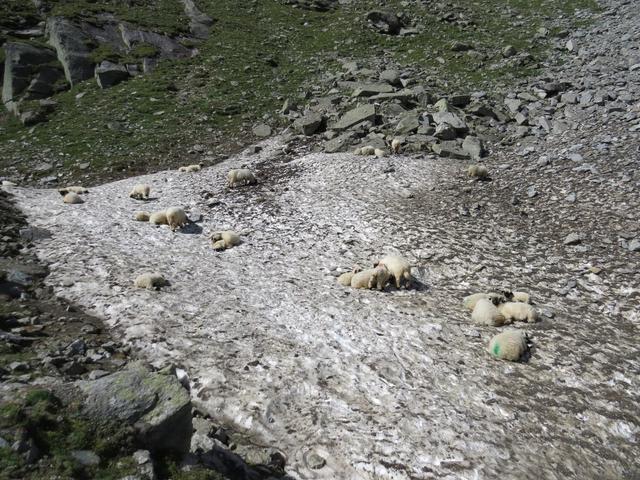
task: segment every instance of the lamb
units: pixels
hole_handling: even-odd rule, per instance
[[[517,302],[527,303],[531,303],[530,299],[530,295],[525,292],[515,291],[513,292],[512,293],[512,301]]]
[[[399,290],[404,282],[406,288],[411,284],[413,279],[411,272],[411,267],[408,261],[400,255],[393,254],[385,256],[373,267],[385,265],[395,279],[396,286]]]
[[[244,168],[246,169],[234,169],[229,171],[227,175],[228,185],[230,188],[234,188],[240,185],[252,185],[258,183],[254,175],[251,170]]]
[[[384,264],[380,266],[362,271],[354,274],[351,280],[351,287],[358,289],[372,289],[376,288],[381,291],[382,291],[391,278],[391,273]]]
[[[507,300],[503,294],[492,292],[487,293],[478,293],[474,294],[464,297],[463,302],[463,306],[469,310],[473,311],[479,299],[487,299],[491,301],[495,305],[506,302]]]
[[[70,192],[78,194],[84,194],[90,192],[85,188],[81,186],[69,186],[62,188],[58,189],[58,192],[63,196]]]
[[[359,155],[366,156],[374,155],[376,149],[372,146],[362,146],[364,147],[357,148],[354,152],[355,155]]]
[[[239,235],[235,232],[230,230],[213,233],[210,237],[210,239],[212,242],[214,250],[224,250],[235,246],[241,244],[241,239]]]
[[[151,187],[146,184],[136,184],[133,188],[129,194],[129,197],[139,200],[147,200],[149,197]]]
[[[145,222],[150,220],[151,213],[144,211],[139,211],[134,213],[134,220],[138,221],[142,221]]]
[[[159,212],[154,212],[150,215],[149,220],[150,223],[154,225],[167,225],[168,223],[167,216],[165,211],[157,211]]]
[[[167,223],[172,231],[174,231],[186,225],[189,221],[187,216],[183,209],[179,207],[169,207],[165,212]]]
[[[491,339],[487,350],[494,358],[512,361],[519,361],[528,349],[526,333],[520,330],[511,329],[496,335]]]
[[[199,163],[201,164],[193,164],[186,166],[179,167],[178,171],[183,172],[188,172],[186,173],[200,171],[204,165],[205,164]]]
[[[383,149],[380,148],[376,148],[374,151],[374,155],[378,158],[382,158],[386,156],[387,152]]]
[[[84,203],[84,201],[77,193],[73,192],[69,192],[65,194],[63,198],[63,202],[69,204],[80,204]]]
[[[476,179],[484,180],[489,177],[488,171],[486,167],[482,165],[470,165],[467,170],[468,177],[478,178]]]
[[[486,298],[480,298],[476,303],[472,313],[472,320],[474,324],[486,326],[502,326],[505,322],[505,317],[500,312],[493,302]]]
[[[397,154],[400,153],[400,150],[404,142],[402,138],[397,137],[392,140],[391,145],[391,150],[393,154]]]
[[[502,304],[497,307],[500,314],[504,316],[506,320],[515,321],[526,321],[530,323],[536,322],[538,315],[537,311],[532,306],[527,303],[517,302],[508,302]]]
[[[138,288],[154,289],[158,289],[164,286],[168,283],[164,278],[162,274],[158,273],[145,273],[136,277],[134,281],[134,286]]]
[[[355,274],[361,272],[361,268],[357,265],[353,267],[353,268],[350,272],[346,272],[340,275],[337,279],[337,281],[340,285],[345,286],[350,286],[351,284],[352,279]]]

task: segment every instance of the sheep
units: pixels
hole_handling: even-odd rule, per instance
[[[204,165],[205,164],[199,163],[201,164],[193,164],[186,166],[179,167],[178,171],[183,172],[188,172],[186,173],[200,171]]]
[[[138,221],[142,221],[145,222],[150,220],[151,213],[144,211],[139,211],[134,213],[134,220]]]
[[[361,268],[357,265],[353,267],[353,268],[350,272],[346,272],[340,275],[337,279],[338,284],[339,284],[346,287],[346,286],[350,286],[351,284],[352,279],[355,274],[361,272]]]
[[[81,186],[69,186],[62,188],[58,189],[58,192],[63,196],[70,192],[78,194],[84,194],[90,192],[85,188]]]
[[[496,335],[491,339],[487,350],[494,358],[512,361],[519,361],[528,349],[526,333],[520,330],[511,329]]]
[[[228,185],[231,189],[239,185],[252,185],[258,183],[254,175],[251,170],[244,168],[246,169],[234,169],[229,171],[227,175]]]
[[[482,165],[470,165],[467,170],[467,176],[475,178],[482,180],[487,179],[489,176],[488,171],[486,167]]]
[[[134,286],[138,288],[153,289],[158,289],[164,286],[168,283],[165,279],[162,274],[158,273],[145,273],[136,277],[134,281]]]
[[[374,155],[378,158],[382,158],[386,156],[387,154],[386,150],[380,148],[376,148],[374,151]]]
[[[168,224],[166,212],[164,211],[157,211],[159,212],[154,212],[150,215],[149,220],[150,223],[154,225],[166,225]]]
[[[490,299],[495,306],[501,303],[505,303],[507,301],[506,297],[502,294],[493,292],[488,293],[478,293],[467,296],[463,298],[463,306],[469,310],[473,311],[475,307],[478,300],[483,299]]]
[[[514,302],[531,303],[530,295],[525,292],[515,291],[513,292],[512,293],[512,301]]]
[[[212,242],[214,250],[224,250],[235,246],[241,244],[241,239],[239,235],[235,232],[230,230],[213,233],[210,237],[210,239]]]
[[[165,212],[167,223],[172,231],[174,231],[186,225],[189,221],[187,216],[183,209],[179,207],[169,207]]]
[[[360,148],[356,148],[353,152],[353,154],[358,156],[362,155],[362,148],[358,147]]]
[[[350,287],[358,289],[372,289],[376,288],[381,291],[382,291],[391,278],[391,273],[384,264],[380,266],[362,271],[354,274],[352,277]]]
[[[391,142],[391,150],[393,154],[397,154],[400,153],[400,150],[404,142],[402,138],[396,137]]]
[[[505,318],[491,300],[484,298],[480,298],[476,303],[471,316],[474,324],[486,326],[502,326],[505,322]]]
[[[77,193],[73,192],[69,192],[65,194],[63,198],[63,202],[69,204],[80,204],[84,203],[84,201]]]
[[[133,188],[129,194],[129,197],[139,200],[148,200],[151,188],[148,184],[136,184]]]
[[[538,315],[537,311],[532,306],[527,303],[517,302],[509,302],[501,304],[497,307],[500,314],[504,316],[506,320],[515,321],[526,321],[530,323],[536,322]]]
[[[396,286],[399,290],[404,282],[406,288],[411,284],[413,279],[411,272],[411,267],[408,261],[400,255],[392,254],[386,256],[374,265],[374,267],[382,265],[386,266],[391,273],[395,280]]]
[[[374,155],[376,149],[372,146],[365,146],[361,148],[361,155],[366,156]]]

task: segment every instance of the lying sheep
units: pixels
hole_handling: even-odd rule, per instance
[[[357,148],[354,152],[355,155],[359,155],[366,156],[374,155],[376,149],[372,146],[362,146],[364,147]]]
[[[179,167],[178,170],[181,172],[188,172],[186,173],[200,171],[204,165],[205,164],[199,163],[201,164],[193,164],[186,166]]]
[[[536,322],[538,315],[537,311],[532,306],[527,303],[517,302],[507,302],[497,306],[499,313],[504,316],[506,320],[513,321],[526,321],[530,323]]]
[[[210,239],[212,242],[214,250],[224,250],[235,246],[240,244],[241,240],[240,235],[233,231],[229,230],[226,231],[216,232],[211,235]]]
[[[478,300],[483,299],[487,299],[491,301],[495,305],[506,302],[507,298],[502,294],[493,292],[487,293],[478,293],[467,296],[463,298],[463,306],[469,310],[473,311],[475,307]]]
[[[353,274],[350,286],[357,289],[372,289],[376,288],[382,291],[391,278],[391,273],[384,264],[380,266]]]
[[[525,353],[528,349],[526,333],[520,330],[511,329],[496,335],[491,339],[487,350],[494,358],[512,361],[518,361]]]
[[[397,154],[400,153],[401,148],[404,142],[403,139],[396,137],[391,142],[391,150],[393,154]]]
[[[386,150],[378,148],[377,147],[374,151],[374,155],[378,158],[382,158],[386,156],[387,154]]]
[[[400,289],[403,283],[407,288],[411,283],[413,279],[411,273],[411,267],[408,261],[404,257],[394,254],[386,256],[374,265],[374,267],[383,265],[385,265],[395,279],[396,288]]]
[[[149,222],[154,225],[166,225],[168,224],[166,212],[164,211],[160,211],[151,213],[149,218]]]
[[[84,201],[77,193],[73,192],[69,192],[65,194],[63,198],[63,202],[69,204],[80,204],[84,203]]]
[[[253,185],[257,183],[257,180],[251,170],[244,168],[246,169],[234,169],[229,171],[227,175],[228,186],[231,188],[234,188],[240,185]]]
[[[133,188],[129,194],[129,197],[139,200],[148,200],[151,188],[148,184],[136,184]]]
[[[189,221],[187,216],[183,209],[179,207],[169,207],[165,212],[167,223],[172,231],[174,231],[186,225]]]
[[[511,300],[514,302],[531,303],[530,295],[526,292],[514,291],[513,293],[512,291],[512,296]]]
[[[134,286],[138,288],[154,289],[158,289],[168,284],[161,273],[144,273],[135,278],[134,282]]]
[[[62,188],[58,189],[58,192],[63,196],[70,192],[78,194],[84,194],[90,192],[86,188],[79,186],[69,186]]]
[[[151,213],[144,211],[139,211],[134,213],[134,220],[138,221],[142,221],[145,222],[150,220]]]
[[[468,176],[482,180],[487,179],[489,176],[488,171],[486,167],[482,165],[470,165],[467,170]]]
[[[361,268],[357,265],[353,267],[353,268],[350,272],[346,272],[342,274],[337,278],[337,282],[341,285],[347,287],[345,286],[350,286],[354,275],[357,273],[361,272]]]
[[[492,301],[486,298],[480,298],[476,303],[471,316],[473,323],[477,325],[488,326],[502,326],[505,322],[505,318]]]

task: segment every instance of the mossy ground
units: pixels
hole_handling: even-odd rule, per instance
[[[586,18],[575,13],[596,9],[594,0],[553,1],[549,0],[483,0],[460,3],[460,7],[451,9],[473,25],[467,29],[441,20],[442,14],[417,3],[402,8],[400,0],[387,2],[387,9],[408,14],[421,28],[419,34],[405,38],[378,34],[369,28],[363,18],[376,4],[370,1],[355,2],[324,13],[296,9],[275,0],[242,3],[232,0],[198,0],[198,6],[216,20],[209,39],[198,45],[199,55],[190,59],[163,62],[155,72],[103,91],[90,80],[56,96],[59,106],[48,122],[27,130],[8,114],[0,116],[0,154],[3,169],[17,169],[27,183],[50,173],[32,173],[33,163],[44,160],[53,163],[55,171],[88,184],[174,166],[190,161],[186,152],[193,144],[200,144],[218,155],[230,154],[252,141],[251,126],[262,119],[278,127],[277,111],[286,97],[303,97],[321,75],[338,69],[338,59],[358,60],[363,66],[386,58],[401,66],[416,67],[453,89],[464,91],[481,88],[490,91],[497,84],[505,84],[532,73],[550,45],[546,40],[535,40],[536,29],[562,17],[568,26]],[[177,0],[135,0],[128,8],[123,1],[93,2],[88,0],[60,1],[50,2],[53,13],[92,19],[100,12],[108,11],[123,19],[170,34],[178,34],[189,25]],[[534,61],[520,66],[501,66],[500,50],[507,44],[532,55]],[[479,55],[451,51],[453,41],[472,43]],[[120,54],[102,48],[96,55],[121,61]],[[149,52],[130,52],[136,58]]]

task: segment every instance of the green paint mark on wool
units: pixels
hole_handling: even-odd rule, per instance
[[[496,343],[493,348],[493,354],[496,356],[498,356],[500,351],[500,345]]]

